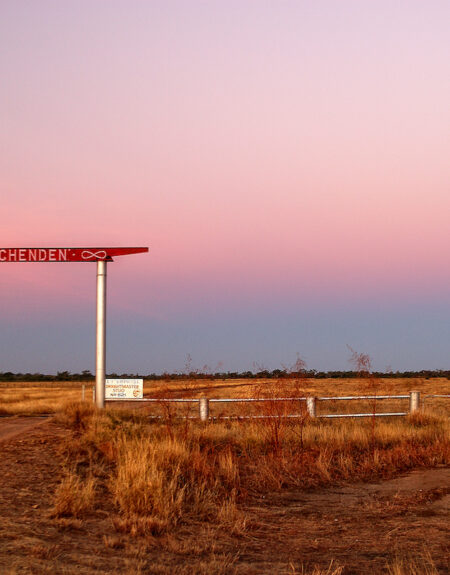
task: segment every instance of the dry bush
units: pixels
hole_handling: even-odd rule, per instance
[[[422,556],[415,558],[396,557],[392,563],[387,566],[389,575],[438,575],[438,571],[429,553],[425,552]]]
[[[82,431],[86,428],[95,411],[95,407],[91,404],[86,402],[72,402],[67,404],[61,409],[58,412],[56,416],[56,421],[69,428],[75,431]]]
[[[84,514],[93,510],[95,499],[95,491],[96,483],[93,477],[83,480],[79,476],[72,472],[67,474],[59,485],[55,493],[55,497],[54,506],[52,512],[52,516],[57,518],[66,517],[79,517]]]
[[[261,382],[254,390],[255,397],[262,400],[258,407],[258,413],[260,433],[274,454],[280,454],[286,431],[291,424],[290,417],[295,416],[295,423],[299,438],[301,447],[303,447],[303,429],[308,416],[303,398],[308,396],[309,379],[304,374],[306,370],[306,363],[298,356],[293,366],[284,369],[289,376],[271,380],[270,384]]]
[[[237,532],[244,529],[245,521],[240,518],[237,510],[232,513],[240,483],[239,472],[234,452],[226,446],[216,450],[213,442],[208,441],[203,430],[192,434],[185,425],[174,426],[171,434],[166,434],[166,425],[149,426],[143,422],[142,417],[129,412],[109,411],[99,411],[79,404],[65,410],[59,419],[73,430],[73,435],[66,444],[64,450],[66,466],[76,469],[80,477],[79,483],[70,473],[58,489],[56,506],[59,514],[75,514],[69,503],[69,495],[85,483],[81,479],[89,471],[90,475],[104,482],[121,516],[114,524],[117,531],[127,531],[137,535],[159,535],[186,517],[222,522]]]
[[[223,505],[224,501],[233,502],[239,485],[239,479],[237,467],[229,450],[224,453],[216,453],[211,449],[201,449],[199,440],[187,442],[181,438],[153,437],[136,439],[120,435],[116,441],[118,455],[115,471],[109,481],[109,486],[115,502],[125,518],[145,517],[156,521],[157,530],[161,531],[163,526],[168,527],[177,523],[181,517],[191,516],[202,519],[213,519],[218,516],[219,502]]]
[[[244,535],[248,527],[248,520],[246,516],[238,507],[234,498],[232,497],[225,500],[218,509],[217,518],[219,526],[236,536],[240,536]]]
[[[396,473],[417,467],[435,466],[450,460],[449,428],[448,420],[443,419],[424,427],[413,427],[403,420],[379,422],[374,433],[370,422],[352,421],[308,421],[302,430],[303,444],[299,439],[299,423],[286,424],[280,449],[275,452],[266,445],[260,432],[260,424],[250,424],[241,430],[243,435],[241,444],[247,457],[242,463],[241,475],[243,486],[254,491],[277,489],[287,486],[306,487],[322,485],[344,480],[365,480],[377,477],[391,477]]]
[[[307,570],[302,566],[299,571],[292,564],[290,567],[291,569],[290,573],[293,575],[342,575],[344,571],[344,567],[335,565],[332,559],[330,563],[327,568],[321,568],[318,566],[314,566],[312,570]]]

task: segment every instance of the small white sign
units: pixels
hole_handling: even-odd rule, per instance
[[[105,379],[105,399],[108,400],[115,399],[130,400],[143,398],[143,379]]]

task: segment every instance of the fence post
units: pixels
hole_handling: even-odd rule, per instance
[[[209,417],[209,399],[205,397],[203,397],[199,399],[199,414],[200,420],[204,422],[208,421]]]
[[[306,400],[306,406],[308,415],[312,418],[316,418],[316,397],[307,397]]]
[[[83,383],[82,388],[82,401],[85,401],[85,386]]]
[[[420,407],[420,392],[418,391],[414,391],[410,392],[410,396],[409,409],[410,413],[413,413],[418,411]]]
[[[95,405],[96,399],[96,389],[94,385],[92,388],[92,394],[93,402]]]

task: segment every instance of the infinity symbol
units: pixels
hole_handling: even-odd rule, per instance
[[[106,251],[102,250],[95,252],[93,252],[89,250],[86,250],[81,253],[81,257],[86,260],[93,259],[104,259],[108,256],[107,255]]]

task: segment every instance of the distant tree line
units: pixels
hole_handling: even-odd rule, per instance
[[[80,373],[71,373],[68,371],[57,372],[57,374],[27,373],[0,372],[0,381],[30,381],[34,382],[45,381],[88,381],[94,379],[93,375],[89,370],[85,370]]]
[[[158,374],[152,373],[147,375],[134,373],[108,373],[106,378],[142,378],[153,381],[199,379],[211,380],[222,379],[263,379],[302,378],[333,379],[356,378],[361,375],[356,371],[321,371],[304,369],[297,371],[282,369],[268,370],[264,369],[257,371],[246,371],[242,372],[232,371],[210,373],[206,371],[190,371],[186,373],[166,373]],[[88,370],[84,370],[80,373],[72,373],[68,371],[57,372],[56,374],[0,372],[0,381],[30,381],[34,382],[45,381],[93,381],[94,375]],[[426,379],[439,377],[450,379],[450,370],[422,370],[418,371],[373,372],[374,376],[383,378],[422,378]]]

